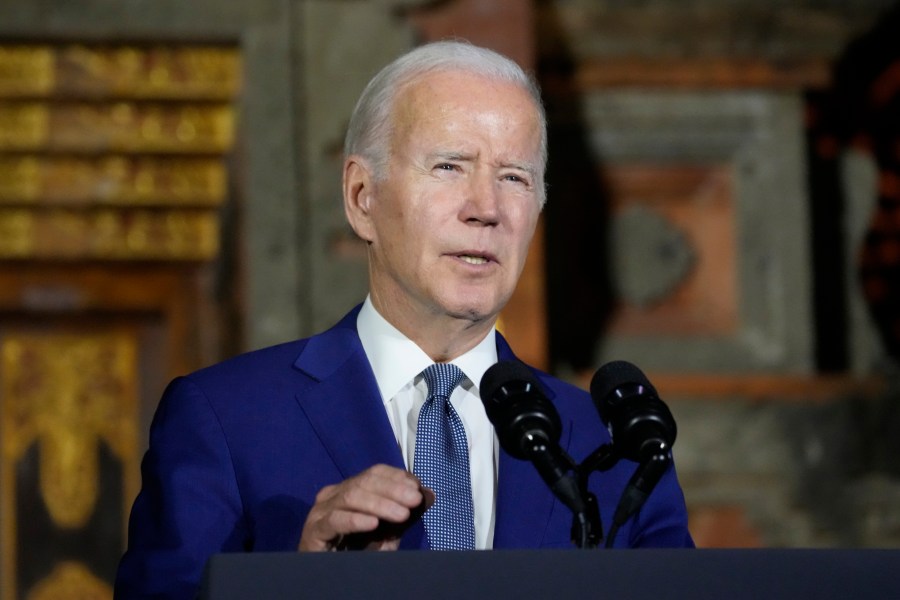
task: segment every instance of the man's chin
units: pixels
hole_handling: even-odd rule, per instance
[[[461,289],[444,290],[445,294],[437,296],[438,305],[443,313],[456,319],[467,321],[473,326],[478,326],[486,323],[494,324],[510,295],[501,298],[495,290],[485,290],[477,288],[466,293]]]
[[[464,304],[453,307],[446,313],[457,319],[467,321],[475,325],[480,325],[488,322],[492,323],[496,320],[500,310],[494,306],[487,307],[479,305],[467,304]]]

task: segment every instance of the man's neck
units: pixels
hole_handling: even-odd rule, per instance
[[[439,313],[421,315],[404,304],[396,302],[387,302],[372,293],[371,298],[374,307],[382,317],[417,345],[435,362],[446,362],[454,359],[469,351],[484,339],[494,325],[497,317],[475,320]]]

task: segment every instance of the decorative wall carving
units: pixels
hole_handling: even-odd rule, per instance
[[[234,115],[232,107],[226,104],[204,104],[188,103],[172,105],[166,104],[119,101],[112,103],[12,101],[7,100],[0,104],[0,151],[47,151],[89,153],[101,152],[144,153],[222,153],[232,146],[234,135]]]
[[[584,120],[590,132],[589,151],[602,159],[605,189],[610,194],[613,217],[617,209],[616,198],[645,203],[687,232],[698,253],[695,266],[682,286],[673,289],[664,302],[640,309],[626,305],[610,320],[608,334],[598,342],[594,353],[598,362],[619,358],[641,363],[649,371],[678,372],[770,372],[808,374],[814,366],[809,263],[809,228],[803,165],[802,106],[799,94],[767,91],[657,91],[619,89],[594,91],[584,98]],[[611,256],[635,251],[643,240],[627,239],[624,247],[610,248]]]
[[[33,573],[53,565],[32,565],[40,558],[23,552],[17,528],[26,528],[25,520],[40,520],[43,513],[50,517],[45,527],[63,539],[71,531],[76,535],[87,528],[101,501],[99,452],[102,444],[119,464],[122,471],[135,470],[138,458],[137,443],[138,412],[137,343],[132,332],[122,331],[57,333],[53,332],[24,331],[8,333],[0,341],[0,412],[2,427],[3,536],[4,578],[14,577],[15,571]],[[85,580],[84,568],[58,564],[57,571],[44,585],[45,593]],[[10,502],[36,485],[43,508],[29,507],[29,515],[17,514],[20,504]],[[105,504],[126,505],[136,491],[133,483],[118,490],[103,490],[118,497],[102,499]],[[36,448],[37,474],[21,467]]]
[[[20,208],[0,209],[0,259],[65,259],[144,260],[209,260],[217,255],[219,244],[219,232],[216,214],[208,211],[190,210],[124,210],[98,209],[83,211],[64,210],[36,211]]]
[[[224,157],[234,145],[236,115],[231,101],[241,85],[240,56],[236,48],[224,46],[12,45],[0,47],[0,259],[179,260],[211,260],[219,250],[219,207],[225,202],[228,188]],[[167,210],[136,210],[132,207],[163,207]]]
[[[67,561],[56,566],[50,576],[36,586],[27,596],[26,600],[55,600],[75,598],[82,600],[103,600],[111,598],[113,594],[111,586],[91,573],[83,564],[75,561]]]
[[[227,157],[236,142],[236,97],[242,86],[240,52],[236,46],[201,44],[65,44],[0,44],[0,276],[4,281],[4,312],[0,313],[0,448],[0,598],[112,598],[112,580],[125,542],[127,512],[138,490],[139,434],[147,431],[147,408],[158,399],[160,382],[141,380],[199,366],[184,359],[197,355],[201,337],[217,326],[209,295],[211,263],[220,256],[220,220],[229,195]]]
[[[241,86],[241,66],[239,50],[231,46],[201,45],[177,46],[155,44],[147,46],[98,44],[94,45],[80,44],[48,45],[31,44],[27,45],[8,45],[0,48],[0,97],[66,96],[108,98],[218,100],[234,98]]]
[[[616,253],[613,257],[612,271],[616,290],[624,302],[640,307],[648,306],[665,299],[685,280],[696,259],[696,252],[684,234],[671,222],[658,213],[641,206],[631,206],[619,212],[612,222],[613,246],[619,248],[630,246],[630,251]]]
[[[67,206],[103,205],[124,206],[188,206],[215,207],[221,204],[226,195],[227,177],[225,166],[220,159],[204,157],[162,157],[114,155],[97,157],[74,156],[26,155],[0,155],[0,206],[37,204]]]

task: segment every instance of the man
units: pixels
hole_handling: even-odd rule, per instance
[[[184,598],[194,594],[205,562],[216,551],[431,548],[570,547],[571,512],[554,497],[531,464],[512,458],[500,449],[477,392],[482,375],[494,362],[516,359],[494,326],[520,275],[543,201],[546,129],[538,91],[521,69],[503,56],[464,43],[444,42],[420,47],[386,67],[366,88],[353,114],[346,141],[343,186],[345,213],[355,232],[368,244],[370,296],[333,328],[314,337],[246,354],[172,382],[164,395],[151,428],[151,443],[143,464],[143,488],[132,511],[128,550],[120,566],[116,593],[128,597],[158,594]],[[670,469],[640,512],[618,533],[617,546],[691,546],[682,494]],[[564,428],[561,445],[578,461],[609,439],[586,392],[537,372],[544,390],[560,411]],[[635,465],[622,464],[589,480],[606,524]],[[434,370],[458,379],[443,392],[435,392]],[[444,432],[439,453],[427,445],[435,427]]]

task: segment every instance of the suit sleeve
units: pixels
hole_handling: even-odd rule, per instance
[[[225,434],[209,400],[198,387],[185,378],[178,378],[171,383],[164,394],[151,425],[149,448],[142,461],[142,489],[135,502],[130,516],[128,547],[119,565],[115,588],[116,598],[195,598],[207,559],[216,552],[244,550],[247,534],[239,492]]]
[[[631,519],[632,525],[627,531],[620,531],[621,539],[617,539],[616,547],[626,546],[635,548],[639,547],[662,548],[693,548],[695,545],[688,529],[688,515],[682,490],[678,482],[673,464],[660,480],[649,496],[645,504]],[[620,543],[627,540],[627,544]]]

